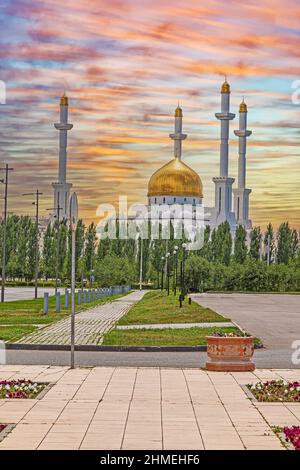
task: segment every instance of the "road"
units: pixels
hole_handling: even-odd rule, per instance
[[[6,287],[5,290],[5,300],[6,302],[18,300],[29,300],[34,299],[34,287]],[[45,292],[49,292],[49,295],[54,295],[55,293],[55,289],[53,288],[48,287],[44,288],[40,287],[38,289],[38,297],[43,297]],[[62,289],[58,289],[59,292],[64,293],[65,289],[61,288]]]
[[[265,347],[276,350],[285,349],[291,350],[293,341],[300,341],[300,295],[282,294],[210,294],[206,293],[192,295],[193,300],[206,307],[208,307],[229,318],[243,327],[244,330],[258,337],[262,340]]]
[[[206,352],[101,352],[83,352],[79,351],[75,353],[75,362],[77,366],[114,366],[137,367],[152,367],[197,368],[205,366],[206,358]],[[6,363],[10,364],[69,365],[70,361],[70,353],[66,351],[50,351],[8,350],[6,353]],[[300,364],[296,364],[292,362],[292,350],[284,349],[265,349],[255,351],[254,359],[257,368],[274,368],[281,369],[300,368]],[[300,359],[300,354],[297,355]]]

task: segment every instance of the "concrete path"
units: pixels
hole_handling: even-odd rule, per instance
[[[144,295],[146,291],[136,291],[114,301],[103,304],[77,314],[75,318],[75,345],[98,345],[102,343],[103,335],[112,328],[117,321],[129,310],[132,305],[141,299]],[[18,340],[17,343],[30,344],[45,344],[66,345],[70,345],[70,316],[58,322],[40,329],[36,330],[32,333]]]
[[[281,443],[272,430],[271,426],[300,425],[300,404],[278,403],[274,405],[250,401],[242,388],[242,384],[272,379],[300,380],[300,370],[258,370],[253,373],[214,373],[195,369],[125,368],[104,367],[100,368],[69,369],[64,367],[32,366],[8,366],[0,366],[0,379],[10,379],[25,378],[37,381],[51,382],[55,384],[41,399],[25,400],[0,400],[0,423],[13,423],[17,426],[0,443],[0,450],[31,449],[61,449],[65,450],[88,449],[102,450],[156,449],[176,450],[181,449],[228,449],[241,450],[248,449],[283,450]]]
[[[202,305],[210,308],[238,323],[244,329],[254,335],[260,337],[267,348],[278,349],[288,349],[292,352],[292,343],[296,340],[300,341],[300,295],[278,294],[195,294],[191,296],[193,300]]]
[[[115,328],[119,330],[143,329],[187,329],[196,327],[199,328],[209,328],[209,327],[217,329],[221,327],[235,327],[236,325],[231,322],[204,322],[200,323],[179,323],[159,324],[125,325],[120,325]]]

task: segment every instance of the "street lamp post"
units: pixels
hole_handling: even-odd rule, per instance
[[[169,284],[170,284],[169,280],[170,274],[169,265],[169,261],[170,253],[167,253],[166,256],[166,260],[167,266],[166,264],[167,272],[167,293],[169,297],[170,286]]]
[[[34,298],[37,299],[38,295],[38,273],[39,253],[39,196],[43,194],[37,189],[35,193],[24,193],[23,196],[30,196],[34,195],[36,196],[36,200],[32,204],[36,206],[36,230],[35,251],[36,249],[35,258],[35,291]]]
[[[176,297],[177,287],[177,277],[178,259],[178,246],[174,246],[174,250],[173,253],[175,258],[174,269],[173,287],[174,294]]]
[[[139,285],[139,289],[142,290],[143,272],[143,241],[140,233],[140,268]]]
[[[6,266],[6,246],[7,224],[7,214],[8,192],[8,177],[9,171],[13,171],[13,168],[9,168],[8,164],[6,164],[5,168],[0,168],[0,170],[5,170],[5,179],[0,180],[5,186],[4,203],[4,226],[3,235],[2,258],[2,272],[1,295],[1,302],[4,302],[5,294],[5,288]]]
[[[73,193],[70,199],[70,226],[72,234],[72,249],[71,258],[72,262],[71,271],[71,369],[75,368],[74,367],[75,359],[75,282],[76,278],[75,267],[75,262],[76,240],[76,229],[78,218],[78,205],[76,193]]]
[[[181,290],[182,300],[186,299],[185,298],[185,261],[187,244],[185,243],[182,244],[183,252],[181,267]]]
[[[164,256],[161,258],[162,262],[161,277],[161,291],[163,291],[164,287],[164,264],[165,258]]]

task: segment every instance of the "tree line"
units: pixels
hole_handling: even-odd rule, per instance
[[[187,287],[191,290],[235,290],[296,291],[300,290],[300,248],[298,231],[289,226],[288,222],[282,223],[276,232],[270,223],[264,232],[258,227],[253,228],[248,239],[245,229],[241,226],[237,228],[235,238],[231,235],[229,224],[225,222],[212,232],[208,226],[204,231],[204,243],[201,249],[194,251],[186,251],[185,276]],[[153,286],[159,286],[166,264],[165,258],[166,252],[170,252],[169,262],[170,274],[174,273],[176,261],[179,266],[183,256],[182,240],[175,239],[171,232],[171,240],[154,239],[104,239],[98,242],[95,223],[86,226],[80,219],[76,231],[76,251],[75,256],[77,283],[95,282],[99,286],[134,283],[138,283],[142,248],[143,281]],[[12,214],[7,219],[6,270],[8,280],[29,282],[34,278],[35,270],[36,236],[35,222],[28,216],[19,216]],[[71,274],[71,233],[66,221],[47,223],[40,240],[39,247],[39,278],[47,281],[55,279],[56,273],[62,284],[69,282]],[[0,249],[2,253],[3,220],[0,224]],[[177,255],[173,254],[177,245]]]

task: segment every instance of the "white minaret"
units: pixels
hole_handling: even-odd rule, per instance
[[[227,81],[226,78],[221,88],[221,112],[214,115],[221,121],[221,132],[220,155],[220,173],[218,177],[213,178],[213,182],[215,183],[215,219],[214,221],[216,226],[220,225],[223,222],[228,221],[233,231],[235,228],[235,217],[232,211],[232,185],[235,179],[228,176],[229,146],[229,121],[234,119],[235,115],[236,114],[230,113],[230,86]]]
[[[68,219],[69,217],[69,195],[72,184],[66,182],[67,158],[67,132],[73,128],[73,124],[68,123],[68,97],[64,94],[60,100],[60,122],[54,124],[55,128],[59,131],[59,165],[58,182],[52,184],[54,191],[54,203],[55,215],[59,214],[59,220]]]
[[[182,150],[182,140],[186,140],[187,134],[182,134],[182,121],[183,115],[182,110],[178,103],[178,105],[175,111],[175,131],[173,134],[169,134],[170,138],[174,140],[174,156],[176,159],[181,160]]]
[[[234,131],[234,133],[239,139],[239,148],[238,171],[238,188],[233,190],[234,196],[234,207],[237,223],[239,225],[243,225],[247,229],[251,229],[252,225],[251,220],[249,220],[249,196],[251,192],[251,189],[246,189],[246,140],[253,132],[247,129],[247,106],[243,99],[239,109],[239,129]]]

